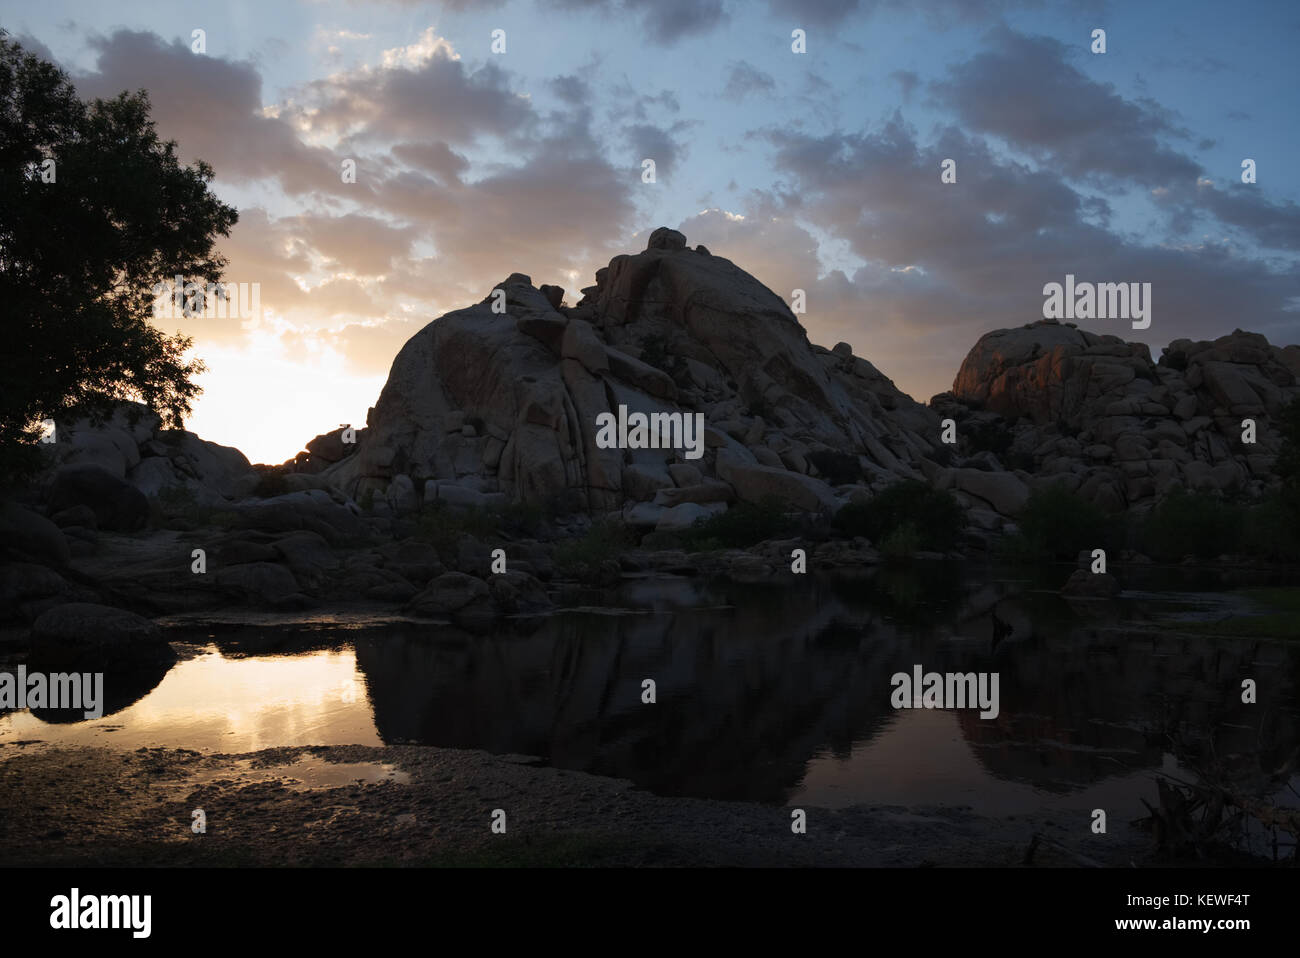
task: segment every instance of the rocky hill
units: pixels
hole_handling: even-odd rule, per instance
[[[253,608],[296,610],[331,602],[366,601],[469,623],[548,608],[562,542],[580,541],[593,518],[618,517],[634,530],[672,533],[742,502],[779,501],[787,511],[830,513],[908,477],[952,492],[964,508],[968,547],[1009,532],[1035,488],[1061,483],[1110,511],[1144,511],[1174,488],[1261,493],[1274,484],[1281,409],[1299,395],[1300,351],[1239,330],[1214,342],[1175,341],[1155,363],[1145,346],[1047,321],[989,333],[975,343],[950,391],[921,406],[846,345],[816,347],[781,298],[733,263],[660,228],[642,253],[616,256],[572,307],[564,305],[564,291],[512,273],[480,303],[433,320],[403,346],[364,428],[323,433],[283,467],[255,467],[237,450],[167,429],[144,406],[124,405],[108,423],[58,423],[37,481],[0,502],[0,622],[25,621],[57,651],[87,635],[122,635],[124,648],[147,623],[114,619],[123,608],[153,615]],[[689,556],[669,549],[577,560],[583,574],[617,579],[624,569],[721,572],[746,581],[766,581],[789,560],[789,544],[770,539],[752,548]],[[703,417],[701,453],[669,448],[606,448],[597,442],[598,421],[619,411]],[[557,518],[527,532],[505,530],[500,511],[420,514],[423,507],[501,506],[518,502],[544,504]],[[809,542],[813,565],[860,565],[881,559],[865,537]],[[491,548],[509,545],[510,573],[494,571]]]
[[[976,527],[995,533],[1022,509],[1034,486],[1059,482],[1109,510],[1146,507],[1171,488],[1261,492],[1281,440],[1274,423],[1283,405],[1299,393],[1300,346],[1273,347],[1260,335],[1238,331],[1213,343],[1178,340],[1154,363],[1146,346],[1051,321],[991,332],[979,339],[956,375],[953,389],[920,406],[843,342],[829,350],[813,344],[783,300],[737,266],[661,227],[641,254],[616,256],[572,307],[563,305],[564,291],[513,273],[480,303],[432,321],[405,345],[355,444],[343,444],[338,431],[315,438],[291,468],[396,515],[431,501],[486,505],[511,501],[540,502],[597,514],[617,512],[634,527],[679,528],[735,502],[775,497],[794,509],[831,510],[902,478],[921,478],[956,493]],[[634,411],[703,413],[708,451],[696,462],[670,451],[601,449],[595,444],[597,417],[623,406]],[[944,443],[941,422],[956,422],[956,442]],[[1243,442],[1243,418],[1255,421],[1255,443]]]
[[[652,234],[645,252],[615,257],[573,307],[562,305],[564,290],[551,286],[534,287],[529,277],[511,273],[483,302],[432,321],[403,347],[350,456],[334,434],[314,439],[309,457],[296,465],[359,499],[371,495],[395,512],[440,498],[455,503],[542,502],[595,513],[619,511],[635,526],[680,526],[738,499],[756,501],[770,496],[804,510],[835,509],[853,494],[902,477],[922,477],[926,460],[940,457],[938,419],[843,343],[830,350],[813,345],[783,300],[729,260],[686,245],[683,234],[662,228]],[[596,442],[598,416],[623,407],[632,412],[704,414],[706,452],[694,461],[671,449],[601,449]],[[492,309],[503,298],[504,313]]]
[[[1019,328],[993,331],[980,338],[959,369],[952,390],[931,400],[933,410],[958,421],[960,431],[986,447],[988,467],[1017,467],[1020,475],[1038,482],[1059,482],[1110,511],[1145,508],[1176,486],[1196,491],[1261,493],[1272,479],[1273,464],[1282,440],[1276,423],[1284,405],[1299,396],[1300,346],[1273,347],[1262,335],[1237,330],[1212,342],[1175,340],[1154,363],[1146,346],[1045,320]]]
[[[28,499],[73,534],[87,527],[131,531],[148,523],[151,498],[241,513],[256,510],[267,496],[286,492],[335,516],[401,517],[437,501],[449,506],[500,506],[510,502],[541,503],[560,513],[619,516],[635,529],[680,529],[740,501],[778,500],[791,509],[828,513],[906,477],[954,491],[974,529],[996,534],[1021,511],[1033,488],[1059,482],[1110,511],[1145,509],[1173,488],[1260,494],[1272,482],[1282,406],[1300,395],[1300,346],[1279,347],[1240,329],[1213,342],[1174,341],[1155,363],[1146,346],[1047,320],[983,335],[962,363],[951,391],[919,405],[847,345],[815,346],[783,300],[735,264],[660,227],[640,254],[615,256],[573,307],[564,305],[564,290],[513,272],[478,304],[434,319],[403,346],[364,428],[320,434],[293,461],[259,475],[239,451],[160,427],[155,414],[130,405],[104,425],[61,424],[44,474]],[[702,415],[705,439],[698,459],[683,449],[601,448],[596,422],[619,411]]]

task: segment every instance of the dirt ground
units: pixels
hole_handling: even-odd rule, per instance
[[[622,781],[547,767],[527,758],[420,746],[282,748],[237,755],[204,754],[182,749],[65,748],[30,741],[0,744],[0,865],[431,866],[1022,866],[1033,835],[1042,836],[1033,856],[1033,866],[1140,865],[1148,844],[1146,834],[1118,822],[1107,837],[1025,817],[994,819],[961,810],[862,806],[837,810],[806,808],[807,834],[792,832],[792,809],[739,803],[654,796]],[[505,811],[505,834],[492,832],[493,812]],[[195,809],[203,809],[207,830],[199,835],[193,828]]]

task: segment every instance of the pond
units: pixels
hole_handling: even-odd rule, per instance
[[[0,740],[139,747],[166,746],[236,754],[277,746],[411,743],[535,756],[548,764],[627,779],[658,794],[811,806],[867,804],[967,806],[982,814],[1085,816],[1098,807],[1127,821],[1145,814],[1140,798],[1155,801],[1154,772],[1195,779],[1175,758],[1179,742],[1207,744],[1244,788],[1258,785],[1295,755],[1300,736],[1300,644],[1281,640],[1224,638],[1173,629],[1170,621],[1213,618],[1242,605],[1239,597],[1214,576],[1150,572],[1116,601],[1068,603],[1055,593],[1069,568],[1020,571],[922,563],[855,574],[808,576],[796,585],[744,585],[673,577],[633,578],[566,611],[475,635],[444,624],[348,620],[175,629],[181,659],[160,675],[106,677],[118,693],[101,719],[48,721],[53,715],[17,711],[0,716]],[[978,709],[893,709],[890,676],[917,666],[940,672],[997,672],[1000,700],[997,718],[981,719]],[[1270,785],[1279,801],[1295,805],[1299,779],[1284,774]],[[1241,682],[1257,682],[1257,702],[1242,703]],[[647,678],[655,682],[655,703],[642,701]]]

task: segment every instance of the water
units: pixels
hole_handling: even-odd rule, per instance
[[[1163,620],[1214,617],[1241,605],[1232,592],[1203,592],[1206,582],[1142,582],[1117,603],[1068,603],[1026,578],[939,563],[865,574],[807,578],[795,586],[704,584],[685,578],[632,579],[594,605],[475,636],[449,626],[390,622],[374,628],[251,626],[177,632],[183,657],[162,675],[108,676],[116,710],[99,719],[55,722],[26,711],[0,715],[0,742],[182,747],[231,754],[278,746],[412,743],[537,756],[549,764],[627,779],[660,794],[814,806],[866,803],[966,806],[984,814],[1086,816],[1096,807],[1129,821],[1146,813],[1139,799],[1155,802],[1154,772],[1195,778],[1174,759],[1176,741],[1202,746],[1212,733],[1215,753],[1239,786],[1256,786],[1295,752],[1300,738],[1300,647],[1297,643],[1198,636],[1155,627]],[[973,711],[891,709],[891,675],[919,663],[928,671],[998,671],[1001,714],[986,722]],[[382,765],[327,772],[317,763],[297,776],[308,787],[401,776]],[[1258,705],[1240,703],[1242,678],[1258,682]],[[642,680],[657,682],[657,703],[642,703]],[[995,642],[991,609],[1011,630]],[[1275,798],[1296,805],[1295,793],[1277,781]],[[1043,581],[1059,585],[1069,569],[1047,569]]]

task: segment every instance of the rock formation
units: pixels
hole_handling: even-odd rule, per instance
[[[642,527],[684,521],[675,511],[717,511],[729,501],[776,498],[792,506],[815,511],[835,509],[855,493],[904,477],[922,477],[926,459],[938,456],[938,417],[903,393],[844,343],[831,351],[814,345],[782,299],[728,260],[687,246],[683,234],[661,227],[640,254],[615,256],[573,307],[562,306],[563,290],[513,273],[476,306],[452,312],[430,323],[404,345],[352,454],[319,464],[313,452],[304,467],[358,499],[368,494],[397,512],[434,500],[474,504],[522,500],[595,513],[620,512]],[[642,413],[703,413],[707,430],[705,456],[694,462],[671,450],[598,448],[596,418],[621,406]]]
[[[1281,439],[1275,421],[1285,404],[1300,395],[1300,346],[1272,346],[1262,335],[1237,330],[1212,342],[1176,339],[1154,363],[1146,346],[1048,321],[1041,321],[1016,329],[997,330],[981,337],[962,364],[951,391],[930,401],[933,410],[958,421],[958,429],[986,447],[984,468],[1017,467],[1017,477],[1030,482],[1059,482],[1110,511],[1148,507],[1175,486],[1201,491],[1261,493],[1268,484]],[[1247,419],[1253,424],[1255,442],[1243,442]]]
[[[37,483],[0,507],[0,621],[34,622],[54,608],[76,603],[75,622],[112,621],[114,607],[156,614],[255,608],[293,611],[336,599],[373,602],[478,628],[504,615],[529,617],[551,605],[546,586],[560,564],[556,541],[578,536],[601,516],[618,517],[638,532],[680,530],[741,503],[775,499],[787,509],[827,514],[907,477],[956,493],[974,536],[990,540],[1015,521],[1035,488],[1059,482],[1108,510],[1147,509],[1173,488],[1260,493],[1273,484],[1280,411],[1300,394],[1300,346],[1273,347],[1260,335],[1238,331],[1212,342],[1174,341],[1154,363],[1146,347],[1049,321],[988,333],[977,342],[957,374],[953,389],[920,406],[842,342],[829,350],[814,345],[782,299],[735,265],[659,228],[641,254],[616,256],[572,307],[564,305],[564,290],[512,273],[480,303],[433,320],[403,346],[365,428],[322,433],[284,467],[252,467],[240,451],[159,427],[158,417],[140,406],[125,404],[106,424],[59,423]],[[706,559],[667,549],[571,562],[565,575],[592,581],[616,580],[623,571],[722,571],[744,581],[769,582],[801,541],[773,541]],[[597,418],[620,410],[704,416],[703,455],[662,448],[601,448]],[[439,516],[416,518],[422,506],[500,506],[515,502],[544,504],[558,515],[527,533],[507,530],[504,515],[489,532]],[[806,543],[817,566],[864,565],[881,557],[863,538]],[[484,535],[509,548],[510,572],[496,570]],[[952,419],[957,442],[944,442],[947,419]],[[1255,442],[1242,441],[1249,420]]]

